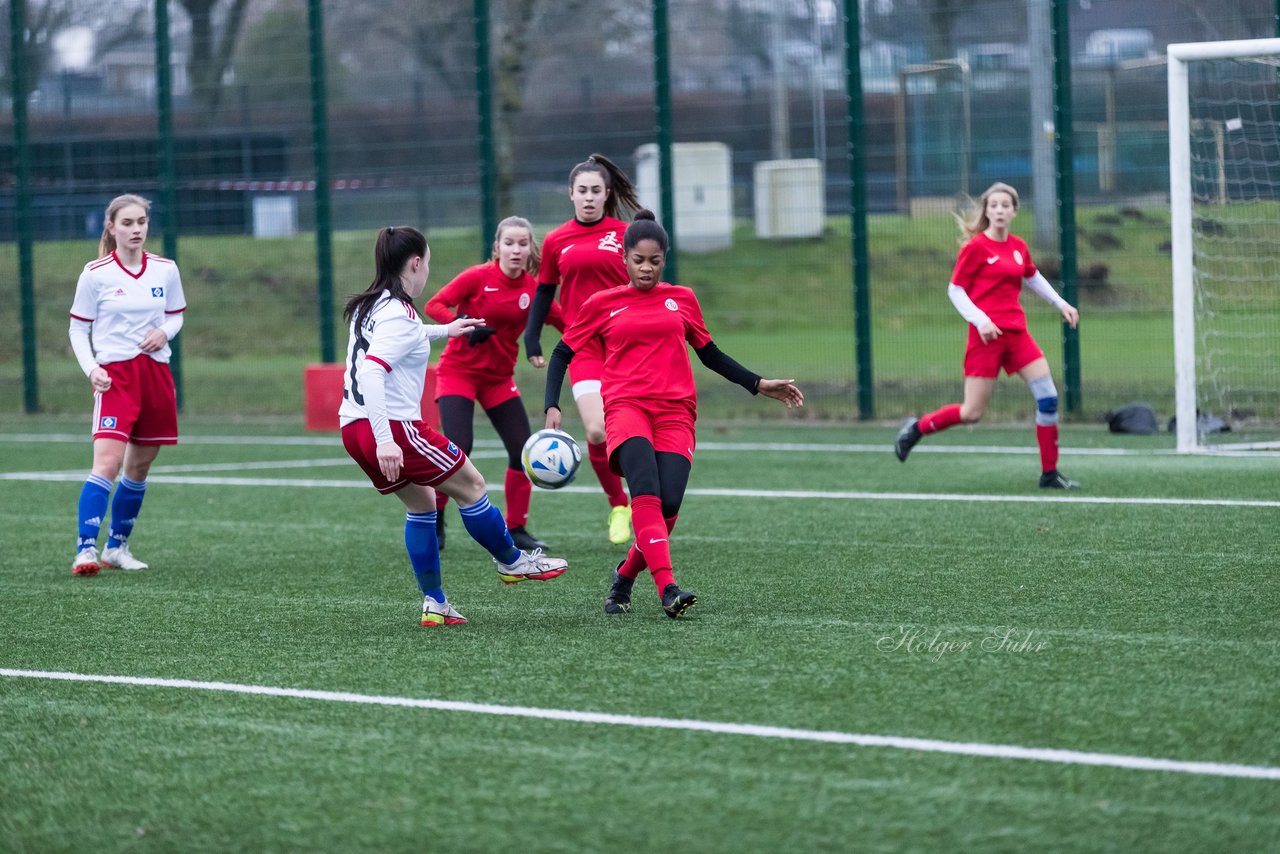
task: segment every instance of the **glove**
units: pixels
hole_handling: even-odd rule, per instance
[[[471,346],[475,346],[483,343],[497,331],[493,327],[480,326],[472,329],[468,334],[468,338]]]

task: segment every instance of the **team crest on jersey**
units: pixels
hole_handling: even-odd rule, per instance
[[[618,254],[622,254],[622,244],[618,241],[616,230],[610,230],[601,239],[598,244],[598,249],[611,252]]]
[[[151,287],[151,295],[154,297],[164,297],[164,287]]]
[[[1024,264],[1023,263],[1023,257],[1020,252],[1020,251],[1015,249],[1013,252],[1013,256],[1016,263],[1020,265]]]
[[[117,422],[117,418],[110,416],[103,416],[100,421],[100,429],[115,429]]]
[[[671,311],[678,311],[678,305],[674,299],[669,298],[664,301],[664,307]]]
[[[459,452],[459,447],[453,442],[451,440],[447,446],[447,452],[452,456],[458,456]]]
[[[518,307],[523,310],[529,308],[531,301],[530,295],[527,293],[522,293],[518,300]]]

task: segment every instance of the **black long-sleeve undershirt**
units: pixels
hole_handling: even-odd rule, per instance
[[[538,283],[530,308],[524,335],[525,352],[528,358],[543,355],[540,340],[541,331],[544,326],[554,300],[557,285],[546,283]]]

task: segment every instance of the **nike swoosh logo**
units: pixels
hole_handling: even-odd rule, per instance
[[[499,288],[486,286],[483,289],[484,292],[496,292],[500,290]]]
[[[610,312],[609,316],[612,317],[626,310],[630,307],[625,305],[624,307],[614,310]]]
[[[667,538],[655,539],[651,538],[649,541],[649,544],[654,544],[667,541]]]
[[[999,255],[995,256],[990,256],[987,260],[988,265],[993,264],[999,260]]]
[[[573,248],[575,244],[571,244],[564,247],[560,250],[560,254],[563,254]]]

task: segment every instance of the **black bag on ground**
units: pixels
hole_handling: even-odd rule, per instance
[[[1105,413],[1104,418],[1108,424],[1111,433],[1124,433],[1144,435],[1152,435],[1159,432],[1157,417],[1153,407],[1146,403],[1136,402]]]

